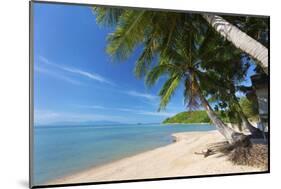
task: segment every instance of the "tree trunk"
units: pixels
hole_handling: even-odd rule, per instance
[[[239,108],[238,112],[240,117],[242,121],[242,125],[243,127],[248,129],[253,137],[256,138],[262,138],[263,136],[262,132],[257,128],[252,125],[248,120],[243,111],[240,105],[239,104],[238,102],[238,108]]]
[[[233,138],[233,136],[235,132],[233,129],[224,124],[222,120],[216,115],[212,108],[209,104],[205,98],[202,94],[200,94],[200,98],[201,102],[205,109],[208,115],[208,116],[212,122],[216,127],[220,133],[224,136],[229,143],[232,144],[235,142]]]
[[[217,15],[209,14],[202,14],[203,18],[219,33],[223,36],[235,46],[248,54],[257,60],[257,64],[259,64],[263,69],[266,74],[268,74],[268,49],[265,47],[260,43],[240,30],[240,29],[228,22],[221,17]]]
[[[250,132],[252,136],[258,137],[262,137],[262,134],[260,130],[255,127],[249,122],[242,109],[242,108],[239,103],[236,97],[234,96],[235,103],[237,104],[237,109],[240,117],[242,121],[242,125],[243,127],[248,129]]]
[[[239,115],[242,121],[242,125],[243,127],[248,129],[252,135],[253,135],[259,131],[259,130],[252,125],[248,120],[244,114],[243,112],[239,112]]]
[[[206,111],[208,116],[212,122],[218,130],[226,139],[230,144],[233,144],[243,140],[247,137],[241,133],[239,133],[235,131],[231,128],[226,125],[216,114],[206,99],[203,95],[198,83],[195,80],[194,84],[197,89],[200,100]]]

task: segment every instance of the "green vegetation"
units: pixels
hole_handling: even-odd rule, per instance
[[[113,60],[121,62],[128,59],[138,47],[142,47],[138,58],[136,59],[135,70],[134,70],[136,77],[145,79],[145,82],[148,87],[154,87],[161,77],[166,79],[163,84],[158,94],[160,98],[159,111],[165,108],[181,84],[183,87],[183,99],[186,107],[195,109],[204,107],[205,111],[185,112],[176,115],[164,121],[167,123],[189,123],[212,122],[218,129],[223,136],[232,144],[246,137],[236,137],[242,135],[229,127],[223,122],[232,122],[243,123],[244,127],[250,127],[246,117],[243,112],[243,108],[240,107],[239,100],[236,96],[236,92],[240,92],[243,82],[246,78],[248,69],[253,62],[260,66],[267,73],[267,48],[263,46],[258,42],[263,39],[267,39],[268,25],[265,19],[252,20],[250,17],[224,17],[232,23],[231,24],[220,16],[216,15],[152,11],[150,10],[132,10],[112,8],[94,8],[96,14],[97,22],[102,25],[114,28],[113,32],[108,35],[107,42],[107,52],[112,56]],[[246,35],[241,31],[245,31],[253,36],[256,40],[244,40]],[[256,54],[266,55],[260,60],[257,58]],[[218,30],[219,25],[225,25],[221,27],[227,31]],[[260,53],[251,53],[254,47],[255,52],[258,49]],[[233,24],[240,28],[233,27]],[[232,31],[231,36],[228,31]],[[265,45],[268,40],[264,40]],[[226,32],[230,35],[225,36]],[[256,59],[260,61],[253,61]]]
[[[188,112],[182,112],[177,114],[172,117],[168,118],[163,121],[163,123],[209,123],[210,121],[210,119],[207,114],[206,111],[192,111]]]
[[[183,112],[179,113],[171,117],[164,120],[163,122],[164,124],[173,123],[211,123],[211,121],[206,112],[207,111],[201,110],[197,110],[199,111],[195,111]],[[229,122],[229,120],[226,116],[221,113],[216,113],[219,114],[220,119],[224,121],[225,122]]]
[[[164,120],[163,123],[211,123],[211,121],[207,114],[205,110],[198,110],[200,111],[196,111],[182,112],[177,114],[171,117]],[[239,101],[239,103],[245,115],[248,119],[253,121],[257,120],[258,116],[258,105],[256,101],[247,99],[246,97],[242,97]],[[220,111],[216,111],[216,112],[222,121],[229,123],[229,122],[236,123],[237,123],[237,120],[229,118],[226,112]]]
[[[258,114],[258,104],[257,100],[250,100],[245,97],[244,97],[240,99],[239,103],[241,107],[243,112],[244,112],[245,116],[251,120],[257,120]]]

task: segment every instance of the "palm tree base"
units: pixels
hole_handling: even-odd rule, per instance
[[[268,170],[268,147],[267,142],[258,142],[260,143],[253,142],[250,140],[254,139],[252,135],[245,135],[238,133],[233,135],[236,135],[232,138],[237,141],[231,144],[229,142],[225,141],[226,142],[221,142],[210,145],[208,149],[201,153],[195,153],[204,155],[204,158],[217,153],[221,153],[227,156],[229,160],[233,163],[237,165],[244,165],[261,168],[264,170]]]

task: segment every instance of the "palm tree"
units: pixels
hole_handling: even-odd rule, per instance
[[[111,10],[109,11],[105,8],[97,8],[97,21],[107,26],[116,26],[115,32],[110,34],[108,38],[108,45],[107,52],[120,60],[128,58],[137,46],[142,47],[142,52],[136,63],[135,70],[136,76],[140,77],[145,75],[149,71],[146,82],[151,85],[154,79],[153,73],[158,72],[159,76],[165,72],[169,74],[169,78],[163,87],[159,94],[161,97],[160,110],[165,107],[174,91],[177,87],[179,83],[184,82],[186,87],[184,96],[189,107],[200,102],[205,109],[211,120],[218,129],[231,144],[246,137],[236,132],[232,129],[226,126],[216,114],[210,105],[207,99],[208,95],[208,90],[204,89],[204,83],[215,86],[215,82],[211,83],[205,78],[208,69],[202,70],[205,61],[211,63],[216,64],[216,61],[206,61],[216,53],[225,48],[224,46],[215,45],[209,49],[214,50],[209,52],[205,55],[203,49],[209,41],[203,35],[210,33],[215,37],[214,32],[210,31],[207,24],[200,15],[192,14],[172,13],[138,10]],[[160,59],[157,65],[150,71],[151,65],[156,56]],[[202,62],[204,56],[208,57]],[[177,75],[174,71],[178,70]]]
[[[201,61],[202,59],[201,67],[209,71],[203,74],[208,82],[203,86],[204,89],[208,89],[209,93],[212,98],[213,102],[217,102],[217,103],[224,112],[222,113],[227,113],[228,118],[235,121],[244,128],[249,130],[251,134],[257,136],[261,136],[259,130],[252,126],[252,125],[248,120],[243,111],[235,94],[242,86],[239,84],[244,81],[246,77],[248,69],[250,65],[251,60],[244,54],[240,50],[235,48],[232,44],[226,41],[220,40],[214,33],[210,32],[205,38],[206,43],[204,47],[200,48],[201,52]],[[220,109],[216,106],[216,112]],[[216,83],[216,85],[212,85],[211,83]],[[227,107],[229,109],[224,109]]]
[[[217,83],[210,83],[207,77],[203,77],[206,75],[206,71],[202,71],[201,65],[202,58],[201,60],[202,55],[200,49],[205,42],[205,41],[197,37],[195,33],[189,30],[189,35],[184,34],[184,32],[178,33],[177,38],[174,43],[161,52],[159,58],[158,63],[150,70],[148,72],[146,76],[146,84],[150,86],[154,85],[159,78],[164,75],[167,79],[159,93],[161,100],[159,110],[164,109],[175,92],[178,86],[182,83],[184,84],[184,96],[185,102],[188,107],[198,107],[198,105],[202,105],[205,109],[210,119],[222,135],[226,138],[228,142],[232,144],[240,140],[245,139],[244,135],[236,132],[231,128],[224,124],[222,120],[218,117],[206,98],[208,95],[207,91],[202,89],[202,83],[208,83],[214,86]]]
[[[205,19],[214,29],[228,40],[235,46],[248,54],[257,60],[257,64],[259,64],[263,69],[266,74],[268,74],[268,49],[265,47],[260,43],[248,35],[232,24],[224,19],[220,16],[212,14],[207,14],[205,13],[201,15],[205,18]]]
[[[146,75],[146,83],[151,86],[156,82],[159,77],[168,73],[169,77],[163,86],[159,94],[161,99],[159,110],[164,109],[179,84],[183,81],[185,86],[184,95],[185,101],[190,108],[200,104],[205,108],[207,113],[211,120],[218,130],[227,140],[231,144],[243,139],[243,135],[236,132],[231,128],[224,124],[222,120],[217,116],[208,102],[200,85],[201,82],[204,82],[204,71],[200,70],[202,52],[201,48],[205,48],[207,41],[204,40],[204,34],[211,32],[206,25],[201,25],[196,19],[201,19],[200,17],[191,15],[184,15],[176,13],[172,13],[180,19],[178,20],[190,20],[181,25],[173,27],[173,33],[167,37],[165,32],[168,30],[163,30],[162,25],[155,24],[150,28],[146,28],[140,36],[134,33],[136,38],[132,39],[126,36],[128,31],[137,28],[140,30],[137,26],[127,28],[133,24],[131,23],[127,25],[127,22],[123,21],[124,25],[117,27],[115,33],[109,36],[109,44],[108,49],[109,53],[113,54],[119,58],[128,57],[133,50],[131,44],[141,41],[144,43],[143,51],[136,64],[135,73],[138,76]],[[167,19],[172,17],[169,13],[152,15],[148,14],[155,14],[152,12],[148,13],[140,11],[132,23],[136,24],[136,20],[149,16],[160,17]],[[153,59],[158,56],[158,61],[152,70],[149,66]],[[121,18],[126,20],[132,17],[132,15],[128,14]],[[146,22],[147,18],[142,21],[140,19],[139,22]],[[117,45],[119,48],[115,49]]]
[[[262,135],[261,131],[252,125],[248,120],[248,119],[243,111],[242,107],[241,107],[239,102],[236,96],[233,96],[234,101],[235,101],[234,103],[236,107],[236,111],[237,111],[242,122],[242,126],[245,128],[246,128],[251,132],[252,136],[258,137],[262,137]]]
[[[129,45],[135,46],[138,41],[136,36],[140,36],[149,29],[145,29],[151,24],[155,27],[157,26],[160,30],[156,31],[160,33],[165,33],[167,38],[165,42],[167,42],[172,38],[174,29],[187,21],[191,20],[186,18],[191,16],[190,14],[176,13],[171,13],[154,11],[136,10],[129,10],[113,8],[94,8],[94,10],[97,14],[97,22],[107,26],[120,25],[120,19],[123,26],[118,29],[114,33],[110,38],[109,41],[117,41],[117,40],[126,42],[129,36],[135,36],[136,41],[127,41]],[[203,13],[200,17],[204,18],[217,32],[228,40],[236,47],[240,49],[248,54],[252,57],[257,60],[256,63],[263,68],[264,72],[268,75],[268,49],[256,40],[244,32],[234,25],[224,19],[220,16],[212,14]],[[119,45],[127,45],[123,43],[117,43],[114,47],[112,44],[110,49],[108,49],[109,52],[118,51]],[[258,30],[261,26],[255,23],[254,30]],[[254,28],[250,26],[244,26],[243,29]],[[193,13],[193,17],[197,17],[199,16]],[[153,38],[148,42],[153,43]],[[121,28],[126,28],[126,31],[122,30]],[[116,53],[117,56],[122,54]],[[130,53],[122,55],[128,55]],[[202,19],[202,23],[204,22]]]
[[[269,19],[268,17],[264,17],[258,16],[259,17],[247,16],[232,16],[224,15],[223,18],[234,25],[242,31],[246,33],[267,48],[269,47]]]
[[[234,122],[238,124],[240,130],[243,128],[248,130],[250,132],[253,137],[262,137],[262,135],[261,131],[253,126],[248,120],[248,119],[239,103],[239,101],[235,94],[236,91],[232,90],[229,90],[229,88],[235,88],[235,86],[230,82],[227,83],[221,80],[215,80],[221,85],[217,85],[215,91],[216,89],[216,93],[211,95],[212,97],[212,101],[218,102],[218,105],[215,106],[215,110],[218,111],[220,106],[220,110],[221,109],[223,114],[226,114],[230,121],[230,122]],[[230,85],[231,87],[228,86]]]

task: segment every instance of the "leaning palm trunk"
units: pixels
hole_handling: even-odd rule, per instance
[[[254,136],[261,136],[261,131],[255,127],[249,122],[242,109],[242,108],[239,103],[236,97],[233,98],[235,99],[237,106],[239,115],[242,121],[242,126],[250,131],[250,133]]]
[[[230,144],[234,144],[245,139],[246,137],[246,136],[242,134],[237,132],[231,128],[226,125],[216,114],[206,99],[203,95],[197,82],[194,83],[197,89],[200,100],[207,113],[208,116],[212,122],[218,130],[226,139]]]
[[[239,112],[240,117],[242,121],[242,126],[247,129],[249,130],[252,135],[256,135],[256,134],[260,133],[260,130],[255,127],[250,123],[246,117],[243,112]]]
[[[233,137],[236,132],[231,128],[224,124],[222,120],[216,115],[212,108],[209,104],[205,98],[201,93],[200,95],[200,99],[206,111],[208,116],[212,122],[216,127],[221,134],[225,137],[227,141],[231,144],[235,143],[235,139],[234,141]]]
[[[243,32],[235,26],[225,20],[221,17],[217,15],[209,14],[202,14],[203,18],[219,33],[223,36],[235,46],[248,54],[254,58],[258,60],[257,62],[263,69],[266,74],[268,74],[268,49],[265,47],[260,43]]]
[[[238,100],[234,94],[231,96],[233,97],[237,112],[239,113],[239,117],[241,118],[242,123],[242,127],[248,129],[251,134],[254,135],[258,135],[260,134],[260,130],[254,127],[248,120],[246,116],[243,111],[242,107],[240,105]]]

